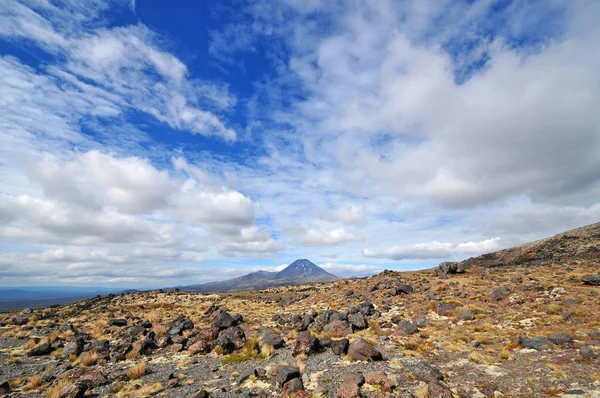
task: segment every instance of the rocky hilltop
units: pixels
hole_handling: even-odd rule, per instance
[[[385,272],[368,278],[293,286],[278,286],[256,291],[210,294],[170,290],[101,296],[67,306],[0,314],[0,392],[15,397],[141,397],[150,396],[173,397],[408,397],[598,397],[600,393],[600,278],[596,275],[600,259],[595,255],[596,225],[461,263],[442,263],[440,268],[415,272]],[[518,259],[526,253],[536,257],[525,262]]]

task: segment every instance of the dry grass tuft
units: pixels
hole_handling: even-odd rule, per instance
[[[147,363],[145,362],[140,362],[135,365],[127,369],[125,373],[130,380],[134,380],[139,378],[145,374],[146,373],[146,369]]]
[[[62,390],[70,384],[70,381],[66,379],[59,379],[53,386],[48,389],[47,393],[49,398],[60,398]]]
[[[35,375],[30,377],[27,383],[22,389],[23,391],[27,391],[31,390],[38,389],[41,384],[41,379],[39,375]]]
[[[84,366],[90,366],[94,365],[98,362],[99,358],[99,357],[95,349],[94,350],[84,353],[79,357],[78,362],[80,364]]]

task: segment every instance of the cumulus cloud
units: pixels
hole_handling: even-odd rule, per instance
[[[500,238],[494,238],[476,242],[467,242],[455,244],[439,242],[435,241],[431,242],[406,245],[395,245],[383,250],[377,250],[367,249],[363,250],[363,256],[373,258],[383,258],[395,260],[414,259],[438,259],[447,258],[456,254],[463,254],[476,255],[498,250],[500,247]]]
[[[318,265],[327,271],[337,276],[342,277],[347,277],[356,276],[358,277],[371,275],[379,273],[385,269],[380,266],[376,265],[362,264],[353,264],[335,263],[329,262]]]
[[[365,236],[348,232],[343,228],[336,228],[329,230],[321,228],[305,228],[303,229],[292,229],[291,231],[298,243],[305,246],[331,246],[342,243],[363,241]]]

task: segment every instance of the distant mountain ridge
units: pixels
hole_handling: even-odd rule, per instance
[[[339,278],[328,272],[306,259],[298,259],[280,272],[270,272],[261,270],[228,280],[179,287],[184,290],[200,292],[214,292],[237,291],[262,289],[275,286],[292,285],[319,282],[331,282]]]

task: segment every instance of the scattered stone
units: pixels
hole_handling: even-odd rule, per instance
[[[539,351],[546,350],[550,350],[554,347],[551,341],[544,337],[535,337],[533,338],[525,338],[520,341],[520,347],[525,348],[534,349]]]
[[[366,341],[361,338],[357,338],[349,345],[347,354],[352,360],[357,361],[375,361],[380,360],[383,358],[381,353]]]
[[[402,370],[404,373],[413,374],[417,380],[423,381],[428,383],[434,381],[442,381],[444,377],[442,373],[436,368],[426,362],[419,359],[413,358],[403,358],[403,366]]]
[[[76,384],[72,384],[68,385],[60,391],[59,396],[59,398],[80,398],[84,396],[87,389],[87,386],[77,383]]]
[[[579,349],[579,353],[585,358],[592,359],[596,358],[598,356],[591,348],[587,346],[584,346]]]
[[[354,333],[352,327],[347,321],[343,320],[334,320],[326,325],[323,330],[330,335],[338,337],[345,336],[349,334]]]
[[[461,312],[457,315],[457,319],[462,320],[474,320],[474,316],[472,312],[468,310],[466,310]]]
[[[206,353],[210,351],[211,347],[210,343],[205,340],[199,340],[188,347],[188,351],[193,355],[194,355],[202,353]]]
[[[365,374],[365,380],[367,384],[374,385],[380,385],[384,392],[391,392],[396,386],[395,382],[394,382],[387,376],[382,372],[377,372],[373,371]]]
[[[428,299],[434,301],[439,301],[441,299],[437,294],[433,292],[429,292],[428,295]]]
[[[218,347],[223,354],[228,354],[232,353],[235,349],[236,347],[235,345],[227,335],[220,335],[214,342],[215,347]]]
[[[32,349],[28,352],[28,356],[40,356],[47,355],[51,353],[53,349],[51,344],[48,342],[43,343],[39,344]]]
[[[300,378],[295,378],[286,382],[283,386],[283,394],[288,395],[304,390],[304,387],[302,382]]]
[[[439,302],[435,302],[435,308],[436,312],[440,315],[443,315],[454,310],[455,309],[459,307],[461,307],[461,305],[456,303],[449,303],[441,302],[437,301]]]
[[[427,395],[431,398],[452,398],[452,393],[449,388],[439,382],[433,381],[428,383],[429,395]]]
[[[190,398],[207,398],[210,396],[208,392],[205,390],[201,390],[193,394]]]
[[[67,358],[71,355],[79,356],[83,351],[85,343],[85,341],[81,338],[76,338],[76,339],[68,343],[64,346],[62,352],[62,357]]]
[[[402,282],[398,281],[395,286],[396,294],[409,294],[413,292],[413,287]]]
[[[337,355],[345,355],[348,351],[349,344],[349,340],[347,338],[343,338],[343,339],[331,341],[330,345],[329,346],[333,352]]]
[[[310,355],[318,351],[320,348],[319,340],[313,336],[309,331],[305,331],[300,333],[296,340],[292,349],[292,355],[296,356],[300,354]]]
[[[397,335],[404,336],[408,336],[410,335],[418,332],[418,328],[415,324],[408,320],[403,320],[398,323],[395,333]]]
[[[349,317],[348,321],[349,321],[350,325],[359,330],[360,330],[364,329],[368,327],[368,325],[367,321],[362,313],[358,313]]]
[[[344,294],[344,297],[349,297],[353,295],[355,293],[351,290],[347,290]]]
[[[108,379],[104,374],[97,370],[94,370],[84,375],[79,378],[79,382],[85,385],[89,388],[95,388],[103,385],[108,384]]]
[[[167,384],[167,389],[171,389],[177,387],[179,383],[179,380],[176,378],[170,378]]]
[[[342,374],[340,385],[338,385],[336,396],[339,398],[356,398],[360,397],[360,388],[365,382],[365,378],[361,374],[353,372],[346,372]]]
[[[300,372],[298,367],[288,365],[284,365],[277,368],[276,381],[278,385],[282,386],[289,381],[296,378],[300,378]]]
[[[229,339],[234,345],[237,350],[243,348],[246,342],[245,332],[238,326],[232,326],[224,330],[219,333],[219,337],[224,336],[228,337]]]
[[[122,327],[127,326],[128,323],[126,319],[125,319],[119,318],[121,319],[111,319],[110,321],[110,325],[115,326]]]
[[[236,321],[235,320],[231,315],[226,312],[220,312],[215,320],[214,319],[213,325],[221,330],[223,330],[236,325]]]
[[[501,286],[503,287],[497,288],[489,292],[489,295],[496,301],[500,301],[509,290],[509,288],[505,286]]]
[[[11,389],[9,384],[6,380],[5,382],[0,383],[0,394],[7,394],[11,392]]]
[[[568,347],[572,344],[573,340],[573,335],[564,333],[560,333],[562,334],[553,334],[549,336],[548,335],[548,340],[557,345],[564,347]]]
[[[585,284],[591,285],[598,286],[600,285],[600,274],[592,274],[588,275],[585,275],[581,277],[581,279],[584,283]]]

